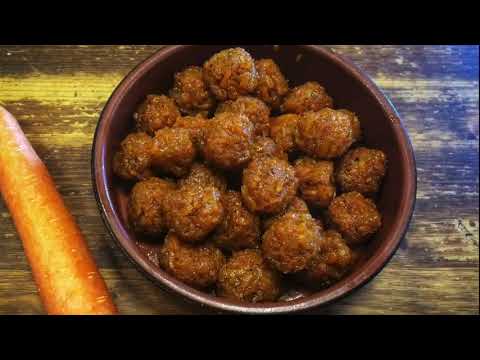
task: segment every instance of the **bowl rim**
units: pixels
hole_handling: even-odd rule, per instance
[[[128,92],[129,87],[140,77],[152,69],[159,61],[184,48],[193,45],[169,45],[158,50],[134,67],[117,86],[107,101],[100,115],[94,135],[91,152],[91,173],[93,189],[100,214],[109,234],[117,245],[138,270],[157,285],[168,292],[182,295],[186,300],[221,311],[249,314],[271,314],[292,313],[326,305],[350,294],[365,285],[381,272],[394,255],[407,231],[415,208],[417,185],[417,173],[416,162],[412,144],[396,109],[389,99],[377,86],[368,75],[347,59],[322,46],[314,45],[295,45],[300,47],[307,48],[337,65],[345,72],[361,83],[380,105],[385,115],[390,121],[400,143],[401,158],[405,160],[401,164],[406,175],[405,183],[407,198],[400,205],[399,221],[394,223],[393,229],[387,238],[388,244],[362,265],[359,270],[331,287],[302,298],[286,302],[249,304],[217,297],[192,288],[176,279],[161,269],[154,266],[119,229],[119,222],[115,213],[106,181],[101,145],[98,139],[103,130],[106,119],[110,117],[120,101]]]

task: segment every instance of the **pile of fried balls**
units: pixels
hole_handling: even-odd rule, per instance
[[[173,75],[173,86],[168,94],[148,95],[133,115],[136,130],[123,139],[113,159],[113,170],[118,177],[133,184],[128,203],[129,226],[144,239],[162,244],[159,254],[159,263],[162,269],[189,286],[206,291],[214,291],[217,296],[248,302],[276,302],[286,290],[285,279],[291,279],[314,289],[325,288],[338,281],[350,272],[355,262],[355,248],[366,243],[381,226],[381,216],[373,200],[378,192],[386,171],[387,160],[384,152],[360,145],[362,138],[361,119],[346,109],[334,109],[334,101],[317,81],[311,81],[292,88],[273,59],[255,59],[243,48],[231,48],[216,53],[201,66],[191,66]]]

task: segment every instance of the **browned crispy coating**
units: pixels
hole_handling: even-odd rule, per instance
[[[319,250],[322,243],[321,229],[309,213],[296,212],[290,212],[276,220],[267,228],[262,238],[262,249],[265,257],[272,266],[284,274],[295,273],[305,269],[308,264],[313,258]]]
[[[259,250],[247,249],[233,254],[233,255],[221,269],[218,276],[217,293],[223,297],[254,303],[270,301],[274,301],[280,296],[281,286],[280,275],[273,269],[269,265],[263,258]]]
[[[254,158],[266,156],[275,157],[288,161],[288,154],[281,150],[281,149],[270,137],[257,137],[255,138],[251,148],[251,155],[252,159]]]
[[[211,120],[206,132],[203,154],[207,162],[212,165],[221,169],[228,170],[235,170],[243,167],[250,161],[251,155],[250,151],[253,140],[253,126],[246,116],[238,113],[229,113],[225,112],[217,115]]]
[[[260,237],[260,221],[257,215],[251,213],[244,207],[240,193],[233,191],[229,191],[221,195],[222,204],[226,213],[223,220],[212,235],[212,239],[215,244],[220,247],[227,250],[240,250],[248,248],[258,248]]]
[[[196,148],[200,154],[203,150],[205,133],[207,127],[210,121],[201,115],[197,115],[195,116],[186,116],[178,118],[172,128],[181,128],[185,129],[189,131],[190,137]]]
[[[318,111],[324,108],[331,107],[333,106],[332,98],[328,95],[324,88],[317,82],[311,81],[294,88],[285,96],[281,109],[283,113],[290,113],[301,114],[305,112]]]
[[[221,251],[210,244],[193,245],[181,241],[175,233],[169,232],[165,239],[165,242],[160,251],[159,260],[160,266],[167,272],[174,276],[179,280],[193,287],[200,289],[211,287],[216,283],[220,269],[225,263],[225,258]]]
[[[277,64],[271,59],[261,59],[254,62],[258,76],[258,82],[256,90],[256,96],[274,109],[279,109],[284,96],[286,95],[289,89],[287,80],[286,80]]]
[[[333,230],[328,230],[323,233],[323,239],[322,248],[314,257],[308,265],[306,270],[302,275],[304,280],[308,283],[315,286],[327,286],[341,279],[350,269],[353,263],[353,256],[352,252],[341,236],[341,234]]]
[[[283,151],[288,152],[295,150],[295,139],[299,120],[301,116],[294,114],[286,114],[270,119],[270,136],[275,142]]]
[[[213,96],[210,92],[204,79],[202,67],[197,66],[190,66],[182,71],[175,74],[174,77],[174,85],[170,92],[170,96],[175,102],[181,112],[186,115],[192,115],[201,114],[205,116],[212,110],[215,104],[215,100]]]
[[[137,111],[134,115],[137,131],[142,132],[147,132],[148,134],[153,136],[156,131],[163,128],[172,126],[180,115],[180,112],[172,99],[164,95],[148,95],[146,99],[139,107]]]
[[[302,213],[306,214],[310,214],[310,211],[305,201],[298,197],[295,197],[287,208],[283,211],[279,213],[272,216],[265,217],[263,218],[262,227],[264,231],[275,221],[284,216],[294,216]],[[320,220],[315,219],[322,230],[323,230],[323,225]]]
[[[179,186],[188,185],[196,185],[204,187],[207,186],[215,186],[221,192],[225,192],[227,188],[227,181],[224,176],[214,169],[212,169],[201,163],[194,163],[191,168],[188,176],[179,180]]]
[[[355,191],[367,195],[377,193],[381,184],[383,178],[386,172],[386,166],[387,162],[385,154],[381,150],[369,149],[364,147],[360,147],[347,152],[342,159],[336,174],[336,180],[343,192],[350,192]]]
[[[154,177],[150,178],[139,182],[134,185],[129,196],[128,207],[128,216],[130,224],[135,232],[149,236],[159,236],[163,234],[166,229],[166,225],[162,205],[166,195],[175,188],[175,183]]]
[[[377,232],[381,225],[381,216],[376,207],[374,202],[357,192],[351,192],[340,195],[331,202],[328,211],[330,219],[334,227],[341,233],[348,244],[360,244],[366,242],[373,234]]]
[[[167,195],[164,201],[164,208],[167,224],[182,240],[192,243],[197,243],[203,241],[220,223],[223,219],[224,213],[224,209],[221,200],[221,193],[215,186],[203,186],[195,184],[183,185],[177,190],[172,192]]]
[[[153,144],[153,139],[145,133],[131,133],[121,142],[119,150],[115,154],[113,160],[113,170],[116,175],[125,180],[140,180],[148,177],[152,174],[149,170],[151,163],[151,151]]]
[[[295,172],[296,176],[299,181],[299,186],[300,196],[308,203],[313,206],[326,209],[334,197],[336,192],[334,180],[334,166],[333,162],[316,160],[306,157],[298,159],[295,163]]]
[[[269,136],[269,128],[270,108],[265,103],[258,99],[250,96],[242,96],[233,101],[229,100],[222,103],[217,107],[216,114],[227,112],[239,113],[245,115],[251,121],[254,126],[254,135],[259,136]]]
[[[259,213],[271,214],[280,212],[288,206],[295,196],[298,186],[298,180],[296,179],[294,169],[287,161],[271,157],[262,157],[252,160],[243,173],[243,181],[241,189],[243,200],[247,208],[252,212]]]
[[[152,167],[159,172],[177,177],[182,177],[188,173],[196,155],[196,151],[189,134],[188,130],[177,128],[165,128],[157,131],[155,134],[152,150]]]
[[[296,144],[299,150],[312,157],[319,159],[330,159],[338,157],[345,153],[354,141],[353,136],[352,124],[350,116],[343,112],[326,108],[317,112],[308,112],[303,114],[298,124],[296,136]]]
[[[359,141],[363,138],[361,124],[359,119],[356,114],[348,110],[342,109],[341,110],[337,110],[341,112],[342,112],[350,117],[352,129],[352,134],[354,141],[355,142]]]
[[[257,73],[255,67],[254,61],[250,54],[245,50],[241,48],[231,48],[219,52],[215,54],[203,64],[204,74],[204,78],[211,91],[219,101],[234,100],[243,95],[247,95],[253,92],[257,85]]]

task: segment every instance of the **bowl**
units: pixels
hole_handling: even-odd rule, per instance
[[[108,101],[101,115],[95,134],[92,151],[92,175],[94,191],[101,215],[112,237],[124,253],[146,276],[165,289],[181,295],[190,300],[223,311],[263,314],[295,312],[327,304],[348,294],[362,286],[378,274],[394,254],[407,230],[414,209],[416,194],[416,168],[413,150],[407,134],[396,111],[391,103],[369,78],[349,61],[322,47],[307,45],[283,46],[241,46],[251,53],[254,58],[271,58],[275,60],[292,86],[314,80],[322,84],[335,101],[336,108],[346,108],[356,113],[361,120],[367,146],[384,150],[389,160],[389,168],[382,187],[377,205],[383,216],[383,225],[365,249],[363,261],[358,264],[349,275],[329,288],[316,292],[295,288],[278,302],[252,304],[224,299],[195,289],[177,280],[157,266],[155,255],[156,245],[138,245],[138,238],[128,227],[126,210],[128,187],[117,179],[112,172],[112,158],[121,141],[133,127],[132,114],[148,93],[166,92],[172,85],[173,74],[187,66],[201,64],[215,53],[230,46],[177,45],[164,47],[139,65],[120,83]]]

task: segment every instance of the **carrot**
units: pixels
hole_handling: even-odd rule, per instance
[[[43,303],[48,314],[116,314],[117,310],[112,300],[105,283],[99,271],[76,222],[66,207],[47,169],[34,150],[14,117],[0,106],[0,191],[11,214],[21,240]]]

